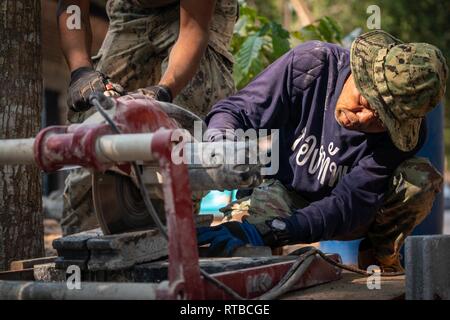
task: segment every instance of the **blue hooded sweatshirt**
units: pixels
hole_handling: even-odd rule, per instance
[[[345,129],[335,120],[335,107],[345,82],[351,73],[349,51],[336,45],[317,41],[310,41],[296,47],[280,58],[259,75],[246,87],[233,96],[223,100],[214,105],[206,120],[209,129],[279,129],[280,163],[278,173],[273,177],[279,180],[290,190],[295,190],[302,197],[310,202],[309,206],[296,210],[288,220],[294,234],[294,241],[308,243],[347,235],[359,227],[369,225],[382,204],[390,177],[400,163],[414,155],[423,143],[425,136],[425,129],[422,125],[418,146],[412,152],[403,152],[395,147],[387,132],[371,134]]]

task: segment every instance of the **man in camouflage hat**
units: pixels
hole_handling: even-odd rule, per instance
[[[228,221],[218,226],[198,229],[199,245],[210,244],[209,255],[231,255],[237,247],[245,245],[267,245],[274,248],[289,244],[306,243],[332,239],[345,240],[364,238],[359,247],[359,266],[364,269],[373,264],[378,265],[385,271],[403,271],[399,258],[399,251],[405,239],[429,213],[436,195],[442,189],[442,177],[432,166],[427,159],[414,157],[426,138],[425,116],[443,97],[447,75],[446,62],[438,48],[424,43],[404,43],[385,32],[378,30],[364,34],[355,40],[350,51],[333,44],[314,41],[301,44],[279,59],[236,95],[217,103],[207,117],[208,127],[217,131],[228,129],[279,129],[279,171],[250,194],[222,209]],[[221,139],[222,135],[211,134],[211,140]]]
[[[361,95],[367,98],[369,104],[378,114],[379,118],[386,128],[394,144],[402,151],[411,151],[418,143],[420,127],[424,116],[437,105],[444,94],[447,72],[445,60],[441,53],[434,46],[424,43],[414,43],[406,44],[386,33],[377,32],[367,34],[356,39],[352,45],[351,54],[352,71],[356,86]]]
[[[89,95],[94,91],[106,91],[113,95],[136,91],[141,94],[163,101],[173,102],[193,112],[203,118],[214,103],[220,99],[232,94],[235,90],[232,74],[233,57],[228,50],[238,13],[238,0],[108,0],[106,8],[110,23],[106,37],[97,55],[91,59],[90,54],[92,37],[89,19],[89,0],[60,0],[58,6],[58,21],[62,48],[71,72],[71,78],[68,93],[69,121],[73,123],[81,122],[94,112],[88,102]],[[71,173],[67,179],[64,195],[65,204],[62,224],[64,233],[72,233],[95,227],[97,222],[93,212],[91,192],[91,176],[87,170],[78,170]],[[72,4],[81,8],[81,29],[77,30],[67,27],[73,23],[73,15]]]

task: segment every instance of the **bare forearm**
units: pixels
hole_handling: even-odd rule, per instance
[[[200,2],[197,0],[182,0],[180,11],[180,31],[178,39],[170,54],[168,67],[159,84],[169,87],[174,97],[179,94],[194,76],[198,70],[202,58],[208,44],[209,36],[209,28],[215,5],[215,0],[208,0]]]
[[[58,24],[62,51],[65,57],[70,70],[72,71],[81,67],[92,66],[90,55],[91,53],[92,35],[89,17],[89,0],[63,0],[59,2],[60,10],[59,8]],[[72,5],[78,6],[80,8],[81,18],[81,28],[73,28],[73,24],[71,25],[78,17],[74,16],[79,12],[67,12],[67,8]]]
[[[159,84],[164,85],[169,87],[174,97],[180,93],[193,77],[196,73],[199,67],[201,59],[204,53],[208,43],[208,35],[202,34],[201,35],[184,38],[181,38],[174,46],[169,57],[169,62],[168,67]]]

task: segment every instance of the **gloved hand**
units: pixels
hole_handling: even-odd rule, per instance
[[[143,95],[162,102],[167,102],[171,103],[173,100],[172,94],[169,87],[161,85],[158,85],[154,86],[143,88],[136,90],[136,93],[141,94]]]
[[[109,78],[100,72],[96,71],[90,67],[82,67],[75,70],[71,73],[71,80],[68,92],[68,99],[67,101],[69,108],[76,112],[80,112],[88,110],[91,106],[89,102],[89,96],[95,92],[109,92],[107,96],[122,95],[124,90],[120,85],[110,82]]]
[[[243,224],[235,221],[224,223],[220,225],[212,227],[203,227],[197,228],[197,236],[198,244],[201,245],[210,244],[207,254],[209,256],[231,256],[236,249],[249,244],[255,246],[264,246],[264,243],[260,235],[255,226],[244,220]]]

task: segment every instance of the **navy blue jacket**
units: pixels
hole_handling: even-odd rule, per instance
[[[314,242],[348,234],[360,226],[368,225],[373,219],[377,210],[381,206],[389,179],[396,167],[403,161],[412,156],[423,143],[425,134],[425,127],[421,131],[421,137],[418,147],[414,151],[407,153],[401,151],[394,146],[387,133],[369,134],[342,128],[335,119],[335,106],[344,84],[350,73],[349,51],[336,45],[317,41],[312,41],[300,45],[290,51],[271,65],[247,86],[235,95],[217,103],[207,117],[208,128],[223,129],[250,128],[279,129],[280,137],[280,168],[276,176],[287,188],[295,190],[311,204],[307,207],[297,210],[289,219],[295,231],[295,240],[301,242]]]

